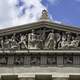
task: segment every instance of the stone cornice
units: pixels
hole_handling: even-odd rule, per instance
[[[28,24],[16,26],[13,27],[0,30],[0,36],[6,35],[14,33],[16,33],[28,30],[33,29],[39,28],[42,27],[46,27],[56,29],[58,30],[71,32],[76,33],[80,33],[80,28],[69,26],[61,24],[50,22],[52,21],[38,21],[40,22],[36,22]]]
[[[80,50],[0,50],[0,54],[4,54],[2,55],[7,54],[11,54],[9,55],[18,54],[47,54],[45,53],[52,54],[60,54],[58,55],[63,54],[65,54],[63,53],[68,54],[76,54],[74,53],[79,54],[80,54]]]

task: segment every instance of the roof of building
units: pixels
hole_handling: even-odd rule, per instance
[[[40,18],[37,22],[27,24],[16,26],[10,28],[2,29],[0,31],[0,36],[4,35],[7,34],[5,35],[12,33],[20,32],[26,30],[33,29],[41,27],[47,27],[60,30],[71,32],[76,33],[80,33],[80,28],[71,26],[65,25],[61,23],[60,25],[60,23],[56,23],[51,21],[48,16],[48,13],[45,9],[44,11],[43,9],[42,14]]]

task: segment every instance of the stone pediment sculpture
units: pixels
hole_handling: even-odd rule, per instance
[[[48,13],[46,10],[43,10],[42,13],[41,18],[36,22],[28,24],[16,26],[13,27],[0,30],[0,76],[2,76],[0,79],[3,80],[15,80],[14,78],[16,78],[16,76],[14,76],[13,79],[8,77],[3,76],[8,74],[13,75],[17,75],[20,77],[20,80],[29,80],[27,79],[35,80],[46,79],[50,77],[47,77],[45,78],[41,76],[44,75],[46,76],[48,73],[53,76],[53,80],[63,80],[65,76],[65,80],[68,80],[69,77],[68,76],[73,74],[75,73],[79,73],[80,75],[80,28],[68,26],[63,24],[55,23],[49,20]],[[36,77],[34,76],[38,74],[42,75]],[[24,75],[24,79],[22,78]],[[15,79],[17,80],[19,80],[19,79]],[[76,78],[75,80],[77,80]]]
[[[80,29],[78,28],[68,26],[61,24],[56,23],[49,21],[44,20],[46,19],[47,18],[48,20],[47,14],[48,13],[44,10],[41,17],[42,18],[42,22],[41,20],[38,22],[37,22],[30,24],[18,26],[12,28],[0,30],[0,49],[17,49],[21,50],[24,49],[26,50],[31,49],[43,49],[41,50],[46,49],[54,50],[59,49],[75,49],[73,48],[78,49],[80,46]],[[43,19],[44,17],[45,19]],[[45,17],[46,15],[46,18]]]

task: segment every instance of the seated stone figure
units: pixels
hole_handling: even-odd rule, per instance
[[[13,49],[14,49],[18,48],[18,44],[16,40],[15,39],[14,35],[10,38],[12,39],[9,39],[10,44],[10,48]]]
[[[61,48],[73,48],[78,47],[80,40],[79,42],[79,38],[78,40],[76,36],[76,39],[73,35],[72,38],[72,40],[68,39],[70,38],[62,39],[61,44]]]
[[[4,46],[4,48],[9,49],[13,49],[18,48],[18,45],[16,39],[15,41],[15,36],[14,35],[10,38],[9,39],[7,35],[5,38],[5,41],[3,42]]]
[[[65,48],[68,48],[71,42],[69,39],[69,37],[68,39],[64,33],[62,36],[62,39],[58,45],[59,47],[57,48],[63,48],[61,49]]]
[[[80,41],[76,38],[74,37],[72,37],[72,41],[71,42],[70,47],[78,47]]]
[[[62,40],[61,44],[61,48],[65,48],[69,46],[68,45],[67,41],[63,40]]]

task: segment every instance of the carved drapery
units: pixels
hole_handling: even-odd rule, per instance
[[[76,48],[80,47],[79,43],[80,45],[80,35],[76,33],[75,34],[73,33],[60,31],[44,28],[46,29],[39,30],[38,28],[37,32],[34,28],[34,30],[30,30],[29,32],[17,33],[12,35],[11,33],[11,35],[1,36],[0,39],[0,48],[3,49],[52,49],[50,50],[59,49],[65,49]]]

